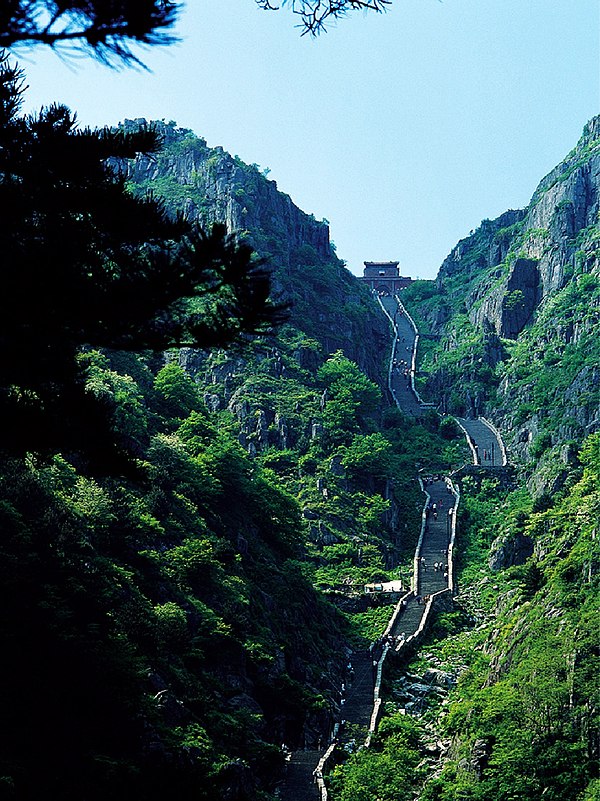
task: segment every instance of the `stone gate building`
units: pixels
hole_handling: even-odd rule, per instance
[[[412,283],[412,278],[405,276],[400,276],[399,266],[399,262],[395,261],[381,262],[370,262],[364,261],[364,273],[362,280],[368,284],[371,289],[388,294],[393,294],[401,290]]]

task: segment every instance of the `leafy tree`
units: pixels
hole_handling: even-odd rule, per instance
[[[380,478],[388,476],[390,458],[392,451],[392,444],[381,434],[377,432],[371,434],[355,436],[349,446],[345,448],[342,454],[342,464],[352,476],[362,476],[366,477],[370,475]]]
[[[346,764],[343,773],[340,768],[335,768],[333,776],[333,786],[339,793],[334,796],[342,801],[370,801],[374,798],[384,801],[407,801],[414,798],[414,787],[424,774],[420,753],[420,739],[418,725],[409,718],[399,714],[383,720],[371,749],[365,749],[353,754]]]
[[[318,369],[318,378],[325,385],[327,392],[323,414],[323,422],[328,433],[334,441],[342,442],[347,440],[347,432],[357,432],[364,417],[376,410],[381,399],[381,392],[375,383],[369,380],[356,364],[343,355],[342,351],[337,351]]]
[[[164,409],[165,413],[175,417],[187,417],[191,411],[200,407],[201,403],[198,389],[188,374],[178,365],[174,363],[169,363],[159,371],[154,382],[154,387],[164,401]]]

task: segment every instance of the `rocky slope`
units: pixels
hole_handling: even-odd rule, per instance
[[[205,227],[215,222],[225,223],[229,231],[249,242],[273,269],[276,294],[291,304],[290,323],[319,342],[324,356],[341,349],[374,380],[381,381],[382,361],[388,338],[387,327],[369,293],[336,256],[329,239],[328,225],[299,209],[257,165],[248,165],[236,156],[232,156],[220,147],[212,148],[189,130],[177,128],[174,123],[152,122],[163,138],[165,148],[154,157],[140,156],[127,166],[130,187],[138,194],[149,190],[164,201],[171,212],[182,212],[188,217],[196,219]],[[144,119],[122,123],[123,130],[131,130],[147,123]]]
[[[598,426],[600,380],[598,335],[600,316],[600,116],[586,124],[581,140],[566,158],[540,182],[527,209],[506,212],[494,221],[486,220],[468,237],[460,242],[442,264],[435,285],[425,292],[417,286],[412,291],[415,312],[425,330],[439,340],[422,364],[427,376],[426,392],[438,400],[444,412],[491,415],[502,429],[513,457],[536,468],[539,493],[559,485],[572,452],[566,443],[580,440]]]
[[[439,288],[446,286],[451,296],[459,291],[454,280],[459,277],[467,289],[465,300],[471,321],[480,327],[487,321],[499,336],[514,339],[532,319],[534,311],[545,301],[564,287],[577,271],[598,275],[600,268],[598,256],[598,216],[600,208],[600,117],[596,117],[586,126],[579,142],[563,161],[540,182],[528,207],[524,210],[506,212],[493,221],[485,220],[477,231],[459,243],[442,264],[437,279]]]

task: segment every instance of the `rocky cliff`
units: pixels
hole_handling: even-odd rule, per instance
[[[290,266],[294,250],[304,245],[313,247],[321,259],[331,258],[328,226],[300,210],[287,195],[278,190],[276,182],[266,178],[267,170],[261,171],[257,164],[247,165],[238,156],[232,156],[221,147],[209,148],[205,140],[174,124],[154,121],[150,124],[160,132],[164,145],[163,151],[156,156],[139,156],[129,167],[129,178],[136,187],[151,188],[165,200],[170,210],[184,213],[189,218],[199,219],[205,227],[215,222],[225,223],[229,231],[246,234],[258,249],[263,244],[272,245],[278,260],[278,267]],[[147,123],[140,119],[123,123],[125,129],[136,128]]]
[[[600,173],[600,116],[588,122],[578,144],[559,165],[540,182],[528,207],[524,210],[506,212],[494,221],[485,220],[478,230],[457,245],[441,266],[437,280],[438,288],[447,287],[452,295],[460,290],[455,284],[458,277],[467,291],[465,299],[471,321],[478,326],[487,320],[499,335],[513,340],[532,320],[535,309],[564,287],[576,271],[598,275],[600,268],[598,257],[598,228]]]
[[[438,401],[443,412],[491,415],[502,430],[511,450],[511,457],[533,466],[535,491],[539,494],[556,488],[565,477],[571,452],[567,443],[580,440],[598,427],[600,400],[599,336],[600,324],[600,116],[586,124],[580,141],[564,160],[541,181],[526,210],[509,210],[495,220],[487,220],[453,249],[440,268],[435,287],[425,292],[417,287],[410,291],[417,302],[414,310],[425,332],[433,333],[436,344],[424,359],[423,370],[427,375],[425,392]]]
[[[211,148],[191,131],[176,127],[174,123],[153,122],[164,142],[164,149],[155,156],[141,156],[127,165],[129,185],[136,194],[150,191],[161,198],[172,213],[181,212],[208,227],[215,222],[225,223],[229,231],[249,242],[273,269],[275,293],[291,304],[290,322],[306,334],[320,342],[324,356],[341,349],[374,380],[381,381],[383,356],[388,336],[386,324],[368,292],[336,256],[329,239],[328,224],[299,209],[256,164],[249,165],[219,147]],[[121,124],[125,130],[137,128],[146,120],[133,120]]]

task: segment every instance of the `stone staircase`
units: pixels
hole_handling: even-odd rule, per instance
[[[448,564],[447,550],[449,546],[452,525],[452,516],[448,513],[451,508],[454,514],[454,496],[448,490],[445,481],[439,480],[428,484],[425,488],[430,497],[430,505],[436,504],[437,510],[437,520],[434,516],[433,510],[429,512],[426,523],[426,530],[423,540],[420,553],[423,558],[419,569],[418,592],[422,596],[431,594],[446,589],[448,586],[447,575],[444,579],[445,569],[435,570],[434,565],[441,562],[444,566]]]
[[[454,507],[455,499],[442,478],[427,482],[426,490],[430,497],[430,502],[438,507],[436,520],[430,512],[423,535],[419,556],[424,558],[424,566],[420,559],[416,572],[417,593],[406,598],[404,605],[391,626],[390,636],[409,638],[417,632],[424,618],[427,604],[417,602],[417,596],[432,595],[449,587],[444,569],[434,570],[434,562],[448,563],[444,552],[448,547],[453,524],[447,510]],[[342,748],[354,739],[359,746],[365,742],[374,712],[374,698],[376,674],[373,661],[379,661],[384,649],[383,638],[370,649],[353,652],[350,658],[354,673],[353,682],[347,682],[344,702],[340,707],[339,719],[334,732],[334,743]],[[381,303],[397,329],[396,347],[392,358],[398,362],[405,361],[399,372],[392,369],[390,387],[400,410],[416,417],[423,413],[423,406],[411,388],[409,379],[404,375],[404,369],[412,364],[412,354],[415,346],[416,332],[406,315],[399,312],[399,306],[393,297],[382,297]],[[297,750],[290,756],[285,779],[277,792],[277,797],[283,801],[320,801],[320,792],[314,779],[314,772],[325,752],[318,750]],[[393,639],[388,645],[394,649],[399,642]],[[486,431],[494,436],[490,428],[482,423]],[[485,432],[477,432],[480,437]]]
[[[496,434],[485,422],[480,419],[455,418],[471,440],[475,448],[474,463],[486,467],[500,467],[504,465],[504,454],[502,446]]]
[[[397,405],[404,413],[416,417],[421,415],[423,411],[421,404],[411,388],[410,373],[415,345],[416,335],[414,328],[405,313],[401,312],[397,302],[394,297],[381,297],[381,304],[395,326],[397,333],[395,340],[395,347],[392,359],[396,360],[400,366],[397,370],[393,368],[390,375],[390,388]],[[408,370],[408,375],[403,375]]]
[[[293,752],[287,766],[285,779],[276,796],[283,801],[319,801],[320,794],[313,776],[316,767],[324,751],[306,749]]]
[[[345,721],[345,725],[341,727],[339,738],[342,742],[353,736],[352,731],[356,732],[356,726],[367,731],[373,707],[374,671],[372,663],[374,656],[369,650],[354,651],[350,659],[354,672],[354,678],[351,685],[347,687],[345,704],[341,707],[340,718]]]

